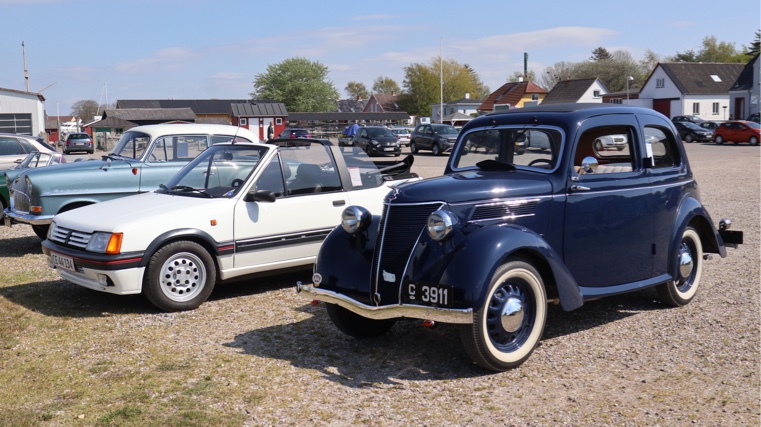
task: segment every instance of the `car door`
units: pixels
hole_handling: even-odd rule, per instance
[[[573,151],[574,170],[570,174],[566,191],[566,208],[563,247],[563,256],[566,265],[580,286],[587,287],[598,287],[627,284],[651,278],[653,258],[652,252],[653,236],[652,196],[648,179],[638,160],[641,156],[636,129],[637,123],[633,116],[616,115],[612,117],[600,117],[590,118],[582,124]],[[598,151],[594,146],[594,140],[605,135],[627,135],[627,145],[622,151],[605,149]],[[596,172],[576,172],[587,158],[595,158],[601,165]]]
[[[348,193],[343,191],[334,159],[325,146],[316,143],[305,146],[279,148],[279,153],[267,165],[262,165],[261,172],[245,191],[270,189],[278,196],[274,202],[247,202],[240,198],[235,207],[234,232],[235,246],[234,267],[253,272],[311,264],[314,260],[323,240],[340,222],[340,214],[348,203]]]

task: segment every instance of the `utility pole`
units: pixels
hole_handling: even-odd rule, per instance
[[[23,59],[24,71],[24,75],[26,83],[26,91],[29,92],[29,79],[28,72],[26,64],[25,49],[25,45],[23,40],[22,42],[22,51]]]
[[[439,119],[439,123],[443,123],[444,112],[443,111],[443,46],[443,36],[440,39],[440,100]]]

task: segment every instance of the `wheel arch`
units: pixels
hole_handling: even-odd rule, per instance
[[[722,258],[726,256],[726,249],[712,220],[709,214],[700,202],[693,197],[688,197],[682,201],[676,221],[679,226],[675,228],[669,253],[673,256],[673,248],[680,242],[685,229],[689,226],[693,227],[699,235],[704,252],[711,253],[718,253]]]
[[[196,243],[203,247],[209,254],[212,258],[217,275],[219,278],[220,270],[218,258],[221,251],[226,251],[226,249],[219,249],[224,247],[217,242],[207,233],[203,231],[194,229],[178,229],[165,232],[156,237],[148,246],[145,251],[144,256],[140,264],[143,267],[147,267],[152,257],[160,248],[177,241],[188,241]]]

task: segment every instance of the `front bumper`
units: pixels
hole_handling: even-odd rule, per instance
[[[11,218],[13,222],[19,223],[23,223],[33,225],[47,225],[51,224],[53,219],[54,215],[40,215],[24,214],[15,212],[10,209],[11,208],[7,208],[3,211],[5,216]]]
[[[398,304],[382,306],[370,306],[333,291],[318,288],[311,284],[305,284],[298,282],[296,286],[297,293],[304,292],[314,299],[321,301],[338,305],[350,311],[367,318],[377,320],[399,318],[410,318],[457,324],[473,324],[473,312],[472,308],[462,309],[445,308],[407,304]]]

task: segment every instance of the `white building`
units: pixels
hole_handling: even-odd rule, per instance
[[[12,89],[0,88],[0,133],[29,134],[27,135],[40,136],[45,130],[45,119],[44,104],[45,98],[39,93],[28,92]]]

